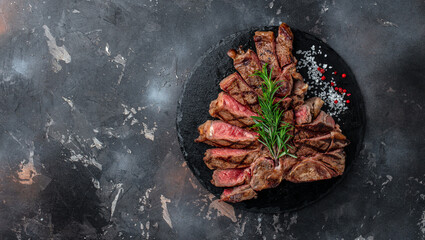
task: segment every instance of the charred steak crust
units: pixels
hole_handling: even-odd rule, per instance
[[[279,26],[278,32],[278,36],[276,40],[276,51],[280,66],[283,67],[291,63],[295,62],[295,58],[292,54],[293,46],[293,34],[291,30],[287,24],[283,23]]]
[[[246,83],[239,74],[235,72],[222,80],[219,85],[222,90],[227,93],[231,96],[237,101],[243,105],[250,107],[254,112],[258,112],[259,108],[258,103],[258,96],[257,92]]]
[[[277,58],[276,51],[276,46],[274,34],[272,31],[256,31],[253,39],[254,39],[258,57],[263,66],[266,62],[269,73],[273,68],[272,75],[272,79],[276,79],[279,75],[281,71],[279,63]]]
[[[240,46],[237,50],[232,49],[227,52],[229,57],[233,59],[235,68],[250,87],[252,87],[257,94],[262,94],[261,86],[263,81],[260,77],[253,74],[262,69],[262,66],[258,57],[256,53],[250,49],[245,52]]]

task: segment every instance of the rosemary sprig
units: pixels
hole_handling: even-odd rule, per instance
[[[289,139],[293,136],[288,133],[293,127],[292,125],[286,122],[282,121],[283,112],[279,107],[280,103],[282,100],[275,102],[275,94],[280,86],[277,81],[273,81],[271,77],[273,69],[268,74],[267,65],[266,63],[263,67],[262,71],[257,71],[254,75],[261,77],[264,81],[261,87],[262,87],[263,94],[258,97],[260,107],[261,111],[258,112],[259,116],[252,116],[255,123],[252,127],[259,133],[260,137],[259,141],[268,148],[273,159],[276,161],[280,158],[286,155],[296,158],[297,157],[289,153],[289,149],[293,147],[288,144]]]

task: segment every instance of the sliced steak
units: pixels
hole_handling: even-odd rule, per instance
[[[249,182],[250,178],[250,170],[249,168],[241,169],[237,168],[235,169],[218,169],[213,172],[211,183],[217,187],[232,187],[241,185],[247,182]]]
[[[292,109],[285,111],[283,114],[282,119],[283,121],[292,125],[293,125],[294,121],[294,111]]]
[[[234,203],[256,198],[257,194],[250,186],[251,185],[248,184],[244,185],[232,188],[225,189],[222,194],[220,198],[223,201]]]
[[[343,149],[338,149],[331,152],[329,152],[325,154],[319,154],[311,158],[315,160],[321,161],[331,169],[338,175],[342,175],[345,169],[345,161],[346,155]]]
[[[276,96],[275,101],[275,103],[279,101],[280,101],[280,108],[285,111],[286,110],[290,107],[292,100],[292,99],[288,97],[281,99],[283,98],[277,98]]]
[[[252,175],[250,183],[252,190],[259,191],[270,188],[273,188],[279,185],[283,178],[283,167],[281,163],[276,167],[272,159],[265,157],[260,157],[252,164],[251,169],[251,175]]]
[[[308,106],[304,104],[300,106],[295,110],[295,118],[296,124],[300,125],[301,124],[310,123],[312,120],[312,115]]]
[[[295,128],[294,142],[296,140],[298,140],[303,139],[316,137],[325,135],[328,133],[326,132],[316,132],[303,129]]]
[[[338,149],[331,152],[325,153],[318,153],[315,155],[307,158],[301,157],[300,162],[296,164],[286,176],[285,179],[292,182],[308,182],[322,180],[327,179],[338,176],[343,174],[345,166],[345,153],[342,149]]]
[[[321,98],[317,97],[313,97],[308,99],[307,99],[304,104],[305,105],[309,107],[310,111],[313,116],[313,118],[316,118],[320,112],[321,109],[324,103],[324,102]]]
[[[302,146],[305,146],[313,149],[320,152],[328,152],[336,149],[343,148],[349,144],[349,142],[346,138],[341,132],[336,131],[332,131],[328,133],[328,134],[312,138],[295,140],[294,142],[296,147],[299,148]],[[306,154],[300,154],[299,151],[296,153],[299,154],[301,155],[299,156],[303,156]]]
[[[283,175],[286,176],[290,171],[293,167],[294,166],[299,162],[298,158],[294,158],[289,156],[284,156],[281,161],[280,163],[282,166]]]
[[[296,124],[300,125],[301,124],[309,123],[313,120],[312,119],[316,118],[320,111],[320,110],[324,103],[324,101],[318,97],[314,97],[305,101],[305,103],[297,108],[295,111],[296,120]]]
[[[276,79],[277,76],[279,76],[281,70],[279,64],[276,53],[276,46],[274,34],[272,31],[256,31],[254,37],[255,44],[257,52],[258,57],[262,64],[263,65],[267,63],[267,67],[269,72],[273,69],[272,74],[272,79]]]
[[[244,149],[220,148],[213,148],[206,151],[203,159],[205,163],[209,169],[221,169],[240,168],[244,168],[249,167],[254,160],[261,154],[259,149],[250,150]]]
[[[220,88],[231,96],[237,101],[243,105],[248,106],[255,112],[258,112],[259,107],[258,104],[258,95],[242,78],[239,74],[235,72],[222,80],[220,83]]]
[[[285,177],[285,179],[291,182],[297,183],[304,182],[309,182],[327,179],[329,179],[336,175],[333,171],[326,167],[326,165],[322,162],[309,159],[305,159],[294,166],[291,170]]]
[[[293,78],[290,72],[288,72],[288,67],[284,67],[280,74],[277,76],[276,81],[278,81],[279,86],[280,86],[276,93],[276,96],[279,97],[283,97],[288,96],[291,94],[293,87]]]
[[[294,125],[294,111],[291,109],[290,109],[283,112],[282,121],[285,122],[281,124],[283,124],[288,123],[286,124]],[[289,135],[294,136],[294,132],[295,130],[293,127],[288,133]]]
[[[229,95],[223,92],[221,92],[216,100],[211,102],[209,112],[212,117],[218,118],[230,124],[240,127],[245,127],[250,126],[254,124],[254,119],[253,121],[252,116],[258,116],[258,114],[252,111],[247,107],[241,104]]]
[[[194,142],[203,142],[210,145],[219,147],[242,148],[249,148],[253,149],[259,146],[258,137],[259,137],[258,133],[249,131],[243,129],[224,122],[216,120],[215,121],[209,120],[198,127],[200,135]]]
[[[276,51],[280,66],[283,67],[291,63],[295,62],[295,58],[292,54],[293,46],[293,34],[291,30],[287,24],[283,23],[279,26],[278,35],[276,39]]]
[[[303,81],[298,79],[294,79],[294,84],[292,94],[291,96],[292,100],[292,107],[295,109],[304,103],[304,98],[306,93],[308,89],[308,84],[304,83]]]
[[[250,49],[248,49],[245,53],[240,46],[237,51],[232,49],[227,52],[228,56],[232,58],[234,62],[234,66],[235,68],[250,87],[251,87],[258,93],[262,93],[261,87],[263,80],[258,76],[252,75],[263,68],[255,52]]]
[[[294,140],[297,140],[310,138],[319,137],[325,135],[326,135],[330,132],[320,132],[312,131],[304,129],[295,128],[295,133]],[[331,131],[336,131],[342,133],[342,132],[339,125],[337,124],[335,124],[335,128]]]
[[[336,127],[334,119],[323,111],[321,111],[313,122],[306,124],[296,125],[296,128],[306,130],[320,132],[328,132],[332,130]]]

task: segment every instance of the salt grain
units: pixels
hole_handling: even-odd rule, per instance
[[[316,46],[312,45],[310,49],[305,51],[301,50],[296,51],[296,54],[302,55],[298,62],[297,67],[299,69],[306,69],[308,77],[305,79],[309,86],[308,95],[320,97],[325,103],[328,108],[328,112],[331,116],[338,117],[341,113],[345,112],[348,108],[344,99],[346,94],[335,91],[331,84],[332,81],[336,86],[334,77],[328,77],[329,81],[325,81],[321,80],[323,75],[318,69],[332,69],[333,67],[327,64],[317,62],[315,56],[319,56],[322,55],[321,46],[319,45],[317,50]],[[323,56],[327,57],[327,53]]]

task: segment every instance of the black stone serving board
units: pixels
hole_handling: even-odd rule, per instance
[[[298,60],[302,57],[295,54],[297,50],[309,50],[313,44],[317,47],[321,46],[323,54],[316,56],[316,61],[332,65],[334,70],[346,73],[347,77],[342,81],[337,82],[339,86],[351,92],[349,109],[339,116],[340,121],[337,121],[344,133],[351,142],[349,146],[345,148],[347,154],[346,163],[346,170],[342,176],[328,180],[306,183],[294,183],[283,181],[277,188],[260,191],[257,199],[234,204],[235,207],[251,211],[273,213],[297,210],[313,203],[323,198],[332,190],[337,191],[345,185],[339,184],[349,172],[350,167],[359,154],[363,139],[366,121],[363,98],[353,73],[343,59],[329,46],[314,36],[292,28],[294,35],[294,53]],[[223,188],[217,188],[210,183],[212,171],[206,167],[202,159],[205,151],[210,146],[200,143],[195,143],[194,139],[198,137],[197,127],[208,119],[212,119],[208,112],[210,102],[215,99],[220,91],[219,83],[222,79],[235,71],[232,60],[225,54],[228,50],[242,45],[244,49],[250,48],[255,50],[253,38],[254,32],[258,30],[267,30],[277,32],[278,27],[256,27],[230,35],[208,50],[199,60],[187,80],[184,87],[177,111],[177,127],[180,145],[186,161],[193,173],[204,187],[217,197],[222,193]],[[300,70],[306,82],[310,82],[305,68]],[[327,111],[327,106],[324,106],[323,110]],[[324,59],[324,54],[328,55]]]

